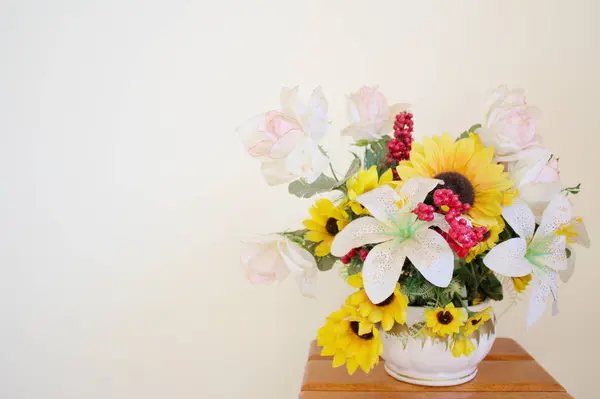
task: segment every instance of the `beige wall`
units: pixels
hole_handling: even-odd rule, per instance
[[[329,100],[333,151],[339,169],[345,168],[345,142],[334,135],[345,125],[344,94],[364,84],[378,84],[390,100],[414,103],[417,138],[446,130],[455,134],[482,119],[488,91],[500,84],[527,88],[530,103],[539,105],[544,113],[541,129],[546,143],[560,156],[564,182],[583,182],[583,194],[576,199],[577,212],[585,216],[592,240],[599,236],[598,218],[600,51],[599,3],[595,1],[290,1],[105,1],[101,2],[12,0],[0,7],[0,68],[0,234],[0,398],[294,398],[299,389],[308,345],[325,315],[340,305],[347,291],[334,271],[320,276],[321,297],[318,301],[301,298],[292,280],[277,287],[252,287],[244,280],[238,266],[239,238],[245,232],[265,232],[298,226],[310,203],[287,196],[286,187],[267,188],[255,163],[246,156],[232,130],[247,117],[277,106],[280,86],[300,84],[305,94],[321,83]],[[597,301],[600,272],[592,250],[578,252],[578,271],[570,284],[561,288],[561,316],[553,318],[548,314],[528,332],[525,328],[525,302],[500,322],[500,334],[517,338],[577,398],[597,398],[598,331],[600,324]]]

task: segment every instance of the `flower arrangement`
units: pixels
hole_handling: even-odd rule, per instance
[[[549,300],[557,313],[557,274],[565,283],[572,276],[575,260],[574,243],[589,247],[589,240],[581,217],[574,217],[569,196],[579,193],[580,185],[565,188],[560,181],[557,158],[542,143],[536,127],[540,111],[527,103],[523,92],[502,86],[493,93],[492,101],[483,123],[472,126],[455,139],[448,133],[413,141],[414,120],[408,104],[390,104],[376,87],[364,87],[347,97],[349,125],[340,132],[352,138],[360,151],[341,178],[337,175],[320,143],[328,129],[328,105],[321,89],[316,87],[306,105],[298,99],[298,88],[281,90],[281,109],[261,114],[237,129],[248,153],[261,162],[261,170],[269,185],[289,183],[289,193],[302,198],[318,197],[310,207],[302,229],[247,239],[242,262],[251,283],[269,283],[293,274],[303,295],[315,296],[317,275],[337,265],[348,284],[355,289],[339,310],[331,314],[317,334],[323,355],[333,356],[333,367],[345,364],[350,375],[360,368],[368,373],[377,363],[384,347],[379,334],[408,333],[428,339],[445,340],[454,357],[469,356],[474,349],[473,338],[482,333],[491,317],[491,307],[472,313],[468,306],[502,300],[507,292],[521,295],[531,287],[527,325],[531,326],[543,314]],[[408,306],[423,306],[425,321],[406,327]]]

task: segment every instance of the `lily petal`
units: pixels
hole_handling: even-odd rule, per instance
[[[535,250],[531,256],[535,259],[535,262],[555,270],[563,270],[567,269],[568,265],[566,253],[566,237],[562,235],[556,236],[552,239],[546,239],[539,243],[534,239],[529,248],[535,248]]]
[[[404,212],[398,206],[396,202],[401,200],[401,196],[393,189],[390,186],[384,185],[361,195],[356,197],[356,201],[362,205],[378,220],[388,224],[392,224],[396,217]]]
[[[547,302],[547,296],[553,292],[556,292],[556,273],[546,268],[546,275],[542,271],[533,273],[533,287],[530,299],[528,313],[527,326],[530,327],[535,323],[546,310]]]
[[[517,199],[512,206],[506,207],[503,210],[502,215],[507,222],[520,237],[526,240],[530,240],[533,236],[535,228],[535,218],[533,213],[529,207],[524,201]]]
[[[501,243],[497,245],[484,257],[483,261],[486,266],[493,271],[502,275],[510,277],[522,277],[532,272],[533,266],[529,261],[524,258],[527,250],[527,241],[523,238],[513,238]]]
[[[561,280],[566,283],[570,280],[574,273],[576,258],[575,252],[571,247],[570,250],[570,255],[567,260],[567,269],[559,271],[559,275]]]
[[[439,185],[443,185],[444,184],[443,180],[428,178],[419,176],[408,180],[404,183],[400,190],[403,195],[407,197],[408,201],[407,205],[411,207],[409,210],[410,211],[419,203],[424,201],[428,194]]]
[[[404,264],[405,258],[404,254],[395,241],[391,241],[377,245],[371,250],[368,255],[363,266],[362,272],[365,291],[370,300],[376,304],[385,300],[393,293]]]
[[[429,282],[439,287],[447,287],[451,280],[454,268],[454,256],[452,251],[445,239],[441,235],[434,231],[426,228],[421,228],[414,233],[412,238],[402,243],[401,246],[406,255],[413,264]]]
[[[341,257],[348,253],[351,249],[360,247],[366,244],[374,244],[379,243],[393,239],[391,234],[394,230],[385,224],[372,217],[365,216],[354,220],[336,235],[331,246],[331,252],[334,256]]]
[[[540,225],[536,233],[536,238],[548,237],[556,233],[556,232],[561,226],[570,222],[572,217],[572,209],[571,204],[567,197],[564,194],[560,193],[552,199],[543,213]]]

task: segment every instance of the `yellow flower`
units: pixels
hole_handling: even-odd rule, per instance
[[[425,318],[426,324],[433,332],[439,336],[443,336],[458,333],[467,318],[465,311],[461,308],[455,308],[453,303],[449,303],[443,308],[439,307],[435,309],[429,309],[425,310]]]
[[[401,180],[407,180],[414,177],[421,176],[443,180],[445,184],[443,188],[450,189],[458,195],[461,202],[471,204],[471,209],[466,216],[474,223],[481,226],[493,225],[502,212],[502,203],[504,192],[512,188],[513,182],[508,179],[503,165],[498,164],[493,161],[494,149],[490,147],[485,147],[481,144],[477,135],[472,134],[455,142],[448,133],[442,135],[424,139],[423,144],[413,143],[410,155],[410,160],[401,162],[396,168]]]
[[[466,323],[462,330],[465,337],[470,337],[474,332],[478,330],[481,325],[482,325],[491,318],[491,312],[492,308],[489,307],[484,310],[469,318]]]
[[[351,177],[346,183],[350,207],[356,215],[369,214],[368,210],[359,203],[355,201],[356,197],[377,188],[382,185],[394,185],[393,178],[393,171],[390,169],[383,173],[381,177],[378,176],[377,167],[378,166],[374,165],[366,171],[361,168],[358,172],[356,176]]]
[[[470,249],[466,259],[467,262],[471,262],[475,257],[487,251],[495,246],[499,240],[500,233],[504,230],[505,226],[504,221],[502,217],[498,217],[495,224],[488,226],[486,226],[488,230],[484,235],[484,239],[479,243],[475,246]]]
[[[389,331],[393,327],[395,323],[404,324],[406,320],[406,311],[408,307],[408,297],[400,292],[400,285],[396,282],[396,287],[392,295],[378,305],[371,302],[363,288],[362,276],[361,273],[348,277],[348,283],[352,286],[360,289],[347,298],[346,304],[355,308],[360,316],[372,323],[376,323],[381,322],[382,330]]]
[[[323,198],[316,201],[314,205],[309,210],[312,219],[304,220],[303,225],[309,230],[305,235],[306,239],[313,242],[320,243],[315,249],[315,256],[325,256],[329,254],[332,242],[338,232],[342,230],[349,222],[349,217],[347,212],[341,207],[337,207],[328,199]]]
[[[513,190],[508,190],[503,192],[502,202],[502,206],[504,206],[504,207],[513,205],[515,199],[518,197],[519,193],[518,189],[511,189]]]
[[[456,335],[454,339],[452,346],[452,353],[454,357],[459,357],[463,355],[468,357],[477,348],[471,339],[460,335]]]
[[[337,367],[342,366],[345,362],[348,373],[352,375],[359,366],[366,374],[376,365],[383,350],[383,346],[378,330],[372,327],[365,331],[359,331],[359,325],[360,319],[352,316],[352,312],[345,309],[332,313],[327,319],[325,325],[318,330],[317,339],[318,345],[322,347],[321,356],[333,356],[333,367]]]
[[[521,293],[525,291],[529,283],[531,282],[532,278],[532,274],[529,274],[522,277],[513,277],[511,278],[515,289],[518,293]]]

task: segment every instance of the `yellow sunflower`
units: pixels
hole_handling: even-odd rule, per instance
[[[460,335],[456,335],[451,347],[452,355],[457,358],[463,355],[468,357],[477,348],[473,342],[470,338]]]
[[[483,237],[483,240],[475,246],[470,249],[466,259],[467,262],[471,262],[475,257],[487,251],[495,246],[499,240],[500,233],[504,230],[505,226],[504,221],[502,217],[498,217],[495,224],[486,226],[487,230]]]
[[[342,230],[349,222],[349,215],[343,208],[337,207],[328,199],[323,198],[316,201],[314,205],[309,210],[311,219],[304,220],[303,225],[309,230],[305,235],[306,239],[316,243],[320,243],[315,249],[315,256],[325,256],[329,254],[332,242],[338,232]]]
[[[382,185],[394,185],[393,178],[393,173],[390,168],[379,177],[377,170],[377,166],[374,165],[367,170],[361,168],[356,175],[350,178],[346,183],[349,202],[349,204],[353,212],[357,215],[368,214],[368,210],[359,203],[355,201],[356,197],[377,188]]]
[[[470,337],[474,332],[478,330],[481,325],[482,325],[491,318],[491,307],[489,307],[484,310],[476,314],[468,319],[465,325],[462,330],[465,337]]]
[[[360,289],[347,298],[346,304],[357,309],[358,314],[372,323],[376,323],[380,322],[384,331],[390,331],[395,323],[404,324],[406,320],[406,313],[408,306],[408,297],[400,292],[400,286],[397,282],[393,293],[389,298],[378,304],[372,303],[368,297],[363,287],[362,274],[358,273],[348,278],[348,283],[355,288]]]
[[[410,155],[410,160],[401,162],[396,168],[401,180],[407,180],[414,177],[421,176],[443,180],[445,184],[443,188],[450,189],[459,196],[461,202],[471,204],[471,209],[466,216],[474,223],[481,226],[492,225],[496,223],[496,218],[502,214],[503,194],[513,186],[513,182],[508,179],[503,165],[493,162],[494,149],[482,145],[477,135],[472,134],[455,142],[448,133],[442,135],[424,139],[423,144],[413,143]]]
[[[426,324],[433,332],[439,336],[444,336],[458,333],[460,329],[464,324],[467,318],[465,311],[461,308],[455,308],[454,303],[449,303],[443,308],[439,307],[434,309],[429,309],[425,310],[425,318]]]
[[[343,310],[335,312],[328,317],[325,325],[318,330],[317,339],[318,345],[322,347],[321,356],[333,356],[333,367],[339,367],[345,363],[349,374],[352,375],[359,367],[367,374],[378,362],[383,349],[383,345],[378,330],[372,327],[366,331],[359,331],[359,324],[360,320],[353,316],[351,311]]]
[[[529,274],[522,277],[513,277],[511,278],[515,289],[518,293],[520,293],[524,292],[531,281],[532,279],[532,274]]]

